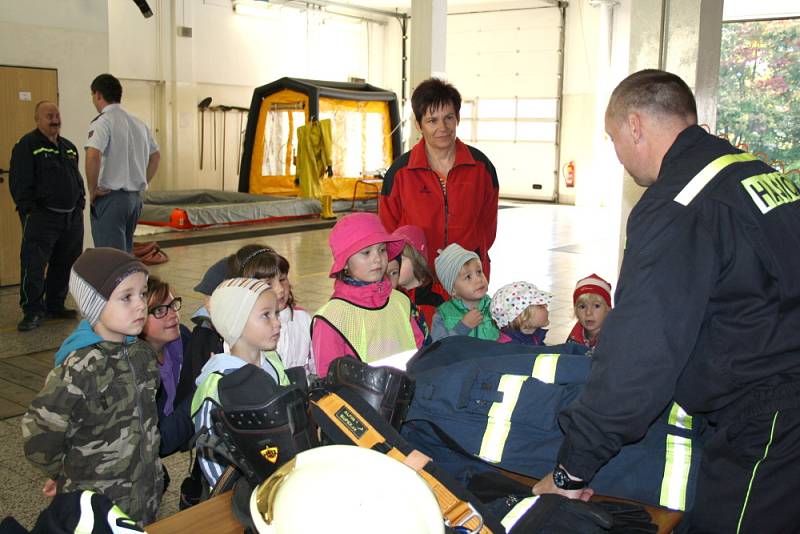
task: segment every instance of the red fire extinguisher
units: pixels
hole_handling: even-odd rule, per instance
[[[562,170],[565,180],[565,186],[571,188],[575,186],[575,161],[570,161],[566,164],[565,164]]]

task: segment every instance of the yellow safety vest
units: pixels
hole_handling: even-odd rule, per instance
[[[367,309],[338,298],[331,299],[316,312],[314,319],[321,317],[341,334],[362,361],[371,362],[403,351],[417,349],[416,342],[410,322],[410,302],[408,297],[393,289],[385,306],[379,309]]]

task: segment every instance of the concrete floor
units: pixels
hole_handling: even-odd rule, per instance
[[[555,294],[549,309],[551,325],[546,341],[550,344],[563,343],[574,322],[571,296],[576,280],[596,272],[615,285],[616,279],[616,248],[613,244],[617,233],[605,210],[501,201],[496,243],[489,253],[492,259],[491,292],[515,280],[526,280]],[[52,366],[54,352],[77,323],[73,321],[49,321],[34,331],[22,333],[15,331],[21,317],[18,305],[18,286],[0,288],[0,481],[0,519],[11,514],[30,529],[38,514],[48,503],[40,491],[45,479],[23,456],[19,421],[28,404],[42,386],[46,375]],[[182,321],[191,327],[189,317],[203,300],[192,289],[209,265],[249,243],[266,243],[286,257],[291,264],[290,277],[299,306],[313,311],[326,301],[332,289],[332,280],[326,276],[332,261],[327,242],[329,228],[200,244],[168,247],[169,263],[152,267],[151,272],[170,282],[175,295],[183,297]],[[177,512],[178,487],[189,467],[188,454],[178,454],[165,460],[173,482],[162,502],[160,518]],[[70,298],[67,305],[75,307]]]

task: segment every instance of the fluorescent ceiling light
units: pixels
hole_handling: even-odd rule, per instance
[[[233,0],[233,9],[236,14],[248,16],[265,17],[269,15],[271,6],[269,2],[264,0],[253,1],[251,0]]]

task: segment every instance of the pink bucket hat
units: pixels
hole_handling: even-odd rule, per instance
[[[401,238],[423,256],[427,258],[427,244],[424,231],[420,227],[413,225],[407,225],[397,228],[392,234],[392,236]]]
[[[358,251],[370,246],[380,243],[386,243],[388,258],[395,258],[402,252],[405,242],[402,238],[393,236],[386,231],[377,215],[369,213],[354,213],[346,216],[339,220],[333,228],[329,237],[329,244],[334,260],[329,276],[333,277],[345,267],[349,258]]]

